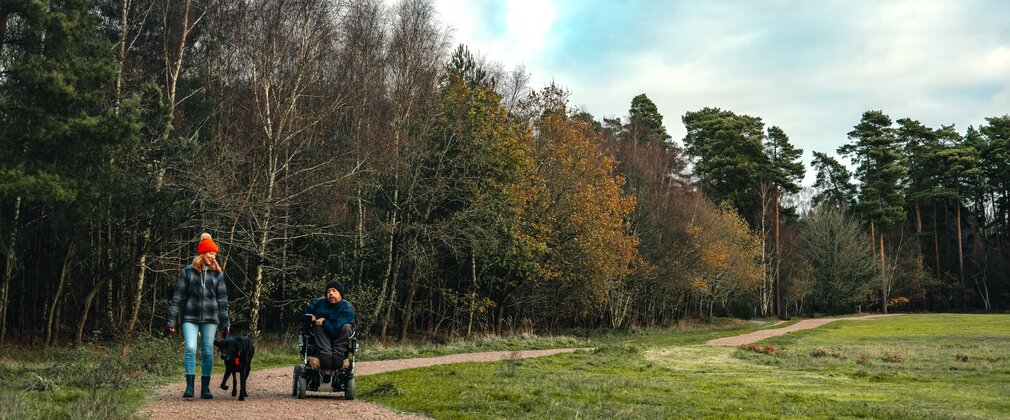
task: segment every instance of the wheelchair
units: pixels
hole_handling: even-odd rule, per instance
[[[308,359],[317,355],[318,351],[315,340],[315,333],[310,319],[306,319],[299,333],[299,352],[303,363],[294,367],[292,385],[292,396],[301,399],[305,398],[307,391],[320,392],[343,392],[345,400],[353,400],[355,396],[355,382],[354,378],[355,356],[358,349],[356,334],[352,327],[348,345],[348,353],[346,357],[349,361],[347,370],[338,368],[328,377],[319,369],[311,367]]]

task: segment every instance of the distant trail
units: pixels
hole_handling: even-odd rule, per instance
[[[897,314],[880,314],[876,315],[867,315],[858,317],[842,318],[816,319],[803,320],[789,326],[783,328],[763,330],[741,335],[710,340],[706,344],[712,346],[736,346],[755,343],[764,339],[781,335],[796,331],[816,328],[836,320],[869,320],[878,318],[899,315]]]
[[[203,419],[331,419],[338,418],[361,419],[417,419],[423,417],[393,411],[380,406],[357,399],[353,401],[343,400],[343,393],[309,392],[302,401],[291,396],[293,366],[252,371],[247,385],[249,397],[241,402],[231,397],[231,390],[226,391],[219,388],[222,372],[221,366],[215,366],[216,371],[211,380],[214,400],[191,399],[183,400],[181,396],[184,384],[180,382],[162,387],[149,398],[150,405],[141,410],[141,414],[156,419],[198,418]],[[576,351],[574,349],[508,351],[460,354],[437,357],[356,362],[355,375],[360,376],[405,369],[453,363],[498,361],[514,358],[539,357]]]

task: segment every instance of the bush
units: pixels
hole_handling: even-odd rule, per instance
[[[749,320],[753,317],[754,313],[754,306],[749,302],[741,300],[735,300],[729,304],[729,310],[732,316],[740,319]]]

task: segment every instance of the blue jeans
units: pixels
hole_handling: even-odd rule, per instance
[[[213,343],[218,325],[213,323],[202,323],[198,324],[189,322],[183,322],[182,329],[185,343],[184,358],[184,366],[186,375],[193,375],[195,372],[195,356],[197,345],[197,334],[200,333],[201,351],[201,376],[210,377],[213,364]]]

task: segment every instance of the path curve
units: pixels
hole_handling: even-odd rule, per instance
[[[899,314],[878,314],[855,317],[841,318],[827,318],[802,320],[792,325],[782,328],[762,330],[746,334],[710,340],[706,344],[712,346],[736,346],[750,344],[772,337],[783,335],[791,332],[808,329],[816,328],[831,322],[841,320],[870,320],[884,317],[893,316]]]
[[[344,400],[341,393],[308,393],[305,399],[299,400],[291,396],[292,373],[293,367],[276,368],[253,371],[247,384],[248,398],[244,401],[238,401],[230,396],[231,390],[225,391],[218,388],[223,373],[220,366],[215,366],[216,373],[210,378],[215,396],[214,400],[188,399],[184,400],[180,397],[184,386],[183,382],[174,383],[160,388],[149,399],[149,405],[140,413],[154,419],[198,418],[205,419],[237,419],[245,418],[268,419],[327,419],[340,418],[363,419],[417,419],[422,418],[414,415],[396,412],[380,406],[359,400],[349,401]],[[437,357],[357,362],[355,369],[356,376],[360,376],[413,368],[445,364],[471,362],[487,362],[518,358],[540,357],[572,352],[577,349],[552,349],[544,350],[508,351],[461,354]]]

